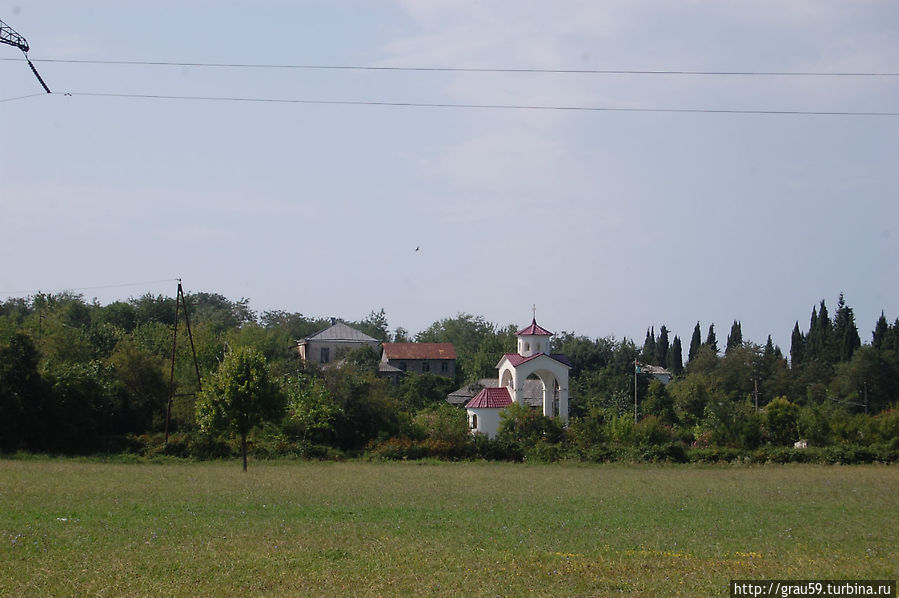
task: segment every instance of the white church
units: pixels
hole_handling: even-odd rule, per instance
[[[568,421],[568,380],[571,363],[563,354],[550,354],[550,339],[554,334],[537,325],[535,316],[530,325],[517,332],[517,353],[505,353],[498,363],[498,386],[484,388],[465,405],[472,433],[484,434],[492,438],[496,435],[500,422],[500,412],[513,403],[526,403],[524,390],[527,383],[537,381],[542,385],[542,413],[549,417],[559,417],[566,425]]]

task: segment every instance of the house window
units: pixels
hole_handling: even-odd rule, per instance
[[[444,373],[448,373],[448,364],[446,361],[442,361],[444,362],[441,362],[441,372]]]
[[[477,416],[476,414],[472,414],[470,420],[470,425],[471,429],[477,429]]]
[[[400,370],[404,372],[407,371],[407,364],[405,361],[401,361],[398,366]]]
[[[429,372],[430,370],[430,365],[429,361],[426,360],[422,362],[421,367],[421,371],[424,372]]]
[[[321,347],[320,359],[320,363],[329,363],[330,359],[330,351],[328,347],[323,347],[322,349]]]

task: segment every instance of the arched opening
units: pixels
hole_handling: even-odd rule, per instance
[[[470,420],[470,428],[474,430],[477,429],[477,414],[472,414]]]

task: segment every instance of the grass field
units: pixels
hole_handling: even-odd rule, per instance
[[[727,596],[729,579],[793,578],[896,579],[899,575],[899,468],[888,466],[676,466],[363,463],[252,463],[245,475],[237,463],[114,464],[66,460],[0,460],[0,593],[4,596],[270,596],[396,595],[515,596]]]

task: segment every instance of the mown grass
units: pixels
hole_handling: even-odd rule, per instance
[[[353,595],[560,596],[726,596],[729,578],[894,578],[898,577],[899,468],[884,466],[676,466],[363,463],[253,463],[245,475],[237,463],[117,464],[62,460],[0,460],[0,594],[7,596],[93,595],[98,596]]]

